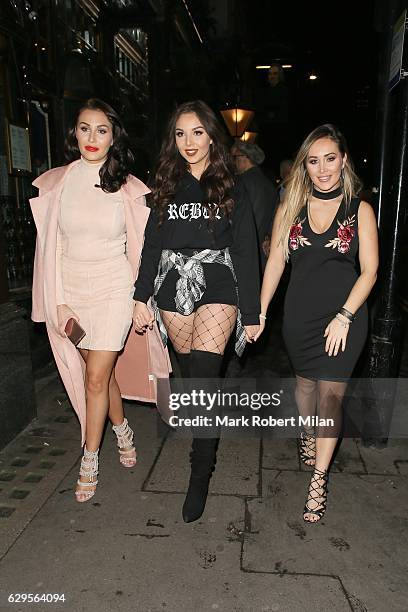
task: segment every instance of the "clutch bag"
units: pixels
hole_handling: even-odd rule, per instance
[[[76,346],[84,337],[87,333],[85,331],[74,318],[70,318],[67,322],[65,328],[65,332],[70,341]]]

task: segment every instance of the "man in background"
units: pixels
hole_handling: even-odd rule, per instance
[[[279,160],[283,157],[287,157],[292,148],[292,129],[290,121],[290,101],[289,90],[286,84],[284,71],[279,63],[270,65],[267,75],[267,79],[263,86],[258,93],[256,106],[257,116],[257,120],[259,120],[259,136],[258,140],[266,155],[266,161],[269,168],[277,175]]]
[[[258,145],[241,141],[236,141],[231,150],[232,155],[234,159],[237,172],[241,177],[244,186],[246,190],[253,210],[257,231],[261,269],[264,270],[267,258],[262,247],[263,242],[271,235],[272,223],[279,199],[277,191],[272,182],[268,179],[259,166],[263,163],[265,156],[264,152]]]

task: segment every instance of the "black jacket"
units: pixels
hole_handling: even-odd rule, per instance
[[[272,182],[257,165],[240,174],[240,179],[248,195],[248,199],[252,207],[254,215],[260,252],[260,261],[264,264],[266,259],[261,246],[266,235],[271,235],[273,220],[279,200],[278,192]]]
[[[229,247],[231,257],[237,278],[240,308],[244,325],[258,324],[260,308],[259,295],[259,268],[256,231],[252,210],[247,200],[247,195],[238,179],[232,195],[235,203],[230,219],[220,211],[216,211],[215,218],[209,224],[207,211],[201,204],[203,197],[200,182],[189,173],[184,176],[176,193],[173,203],[169,204],[162,225],[158,226],[158,217],[152,209],[145,230],[145,239],[139,272],[135,287],[134,300],[145,302],[152,296],[154,283],[162,250],[166,249],[181,251],[211,249],[215,250]]]

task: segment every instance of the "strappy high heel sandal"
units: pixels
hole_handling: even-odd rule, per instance
[[[126,418],[125,417],[122,424],[117,426],[113,425],[112,428],[117,437],[117,443],[119,450],[119,458],[121,465],[127,468],[131,468],[135,466],[137,462],[137,457],[136,450],[133,443],[134,432],[129,426]]]
[[[316,448],[316,436],[313,434],[308,434],[305,432],[301,432],[299,442],[299,451],[300,457],[303,463],[309,466],[315,466]]]
[[[83,457],[80,465],[79,477],[87,478],[87,480],[83,481],[78,478],[75,492],[76,500],[81,503],[88,501],[94,496],[98,482],[97,478],[98,474],[98,457],[99,449],[95,451],[88,451],[85,445]]]
[[[328,477],[327,470],[320,470],[315,468],[310,481],[308,497],[303,512],[303,518],[305,522],[314,523],[320,521],[325,514],[327,502],[328,484]],[[317,519],[306,518],[306,514],[315,515]]]

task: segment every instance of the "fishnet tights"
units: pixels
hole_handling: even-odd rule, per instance
[[[235,306],[223,304],[206,304],[199,307],[196,312],[186,316],[179,314],[181,313],[161,310],[161,315],[169,337],[176,352],[181,353],[188,353],[192,350],[198,350],[211,352],[219,354],[223,354],[227,343],[235,326],[237,314],[237,310]]]
[[[175,312],[160,310],[161,317],[167,331],[170,340],[175,351],[179,353],[190,353],[191,349],[191,342],[194,323],[195,313],[185,316]]]

